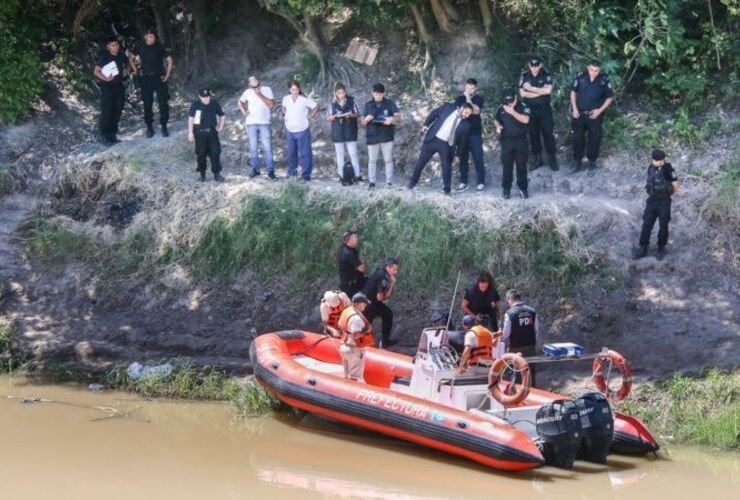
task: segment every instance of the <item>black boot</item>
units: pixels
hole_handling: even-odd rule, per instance
[[[549,164],[550,168],[554,171],[558,171],[559,169],[559,165],[556,157],[553,153],[553,155],[549,155]]]
[[[200,177],[199,181],[201,182],[205,182],[206,180],[206,175],[205,171],[200,171]]]
[[[582,160],[576,160],[575,163],[571,169],[570,173],[573,174],[579,172],[583,170]]]
[[[593,176],[595,173],[597,166],[595,162],[595,161],[588,160],[587,163],[588,167],[588,174],[589,176]]]
[[[220,173],[216,172],[218,173],[214,173],[214,179],[218,182],[222,182],[225,180],[224,177],[221,176]]]
[[[146,136],[147,138],[151,138],[154,136],[154,132],[153,128],[151,124],[149,124],[147,125]]]
[[[530,171],[533,171],[543,166],[544,164],[541,153],[534,153],[534,158],[532,166],[530,167]]]
[[[503,193],[503,198],[509,200],[511,196],[510,194],[510,190],[504,190]]]
[[[169,137],[169,132],[166,124],[162,124],[161,127],[161,132],[163,137]]]
[[[665,246],[658,246],[656,254],[656,258],[658,261],[662,261],[665,257],[666,255],[666,251]]]
[[[633,259],[638,260],[648,256],[648,246],[644,245],[641,245],[633,254]]]

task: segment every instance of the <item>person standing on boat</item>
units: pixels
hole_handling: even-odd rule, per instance
[[[361,293],[357,293],[352,298],[352,305],[346,308],[340,316],[338,324],[341,336],[340,354],[342,358],[345,379],[355,380],[364,383],[364,347],[373,344],[374,340],[371,323],[364,314],[369,303],[368,297]]]
[[[346,293],[340,290],[330,290],[325,292],[320,304],[320,312],[321,318],[324,328],[324,333],[338,339],[341,333],[339,329],[339,319],[343,311],[352,304]]]
[[[384,261],[382,268],[377,268],[368,279],[363,289],[364,295],[370,300],[370,304],[367,310],[367,317],[371,324],[376,317],[380,317],[382,321],[382,336],[378,348],[387,348],[397,344],[396,340],[390,339],[393,323],[393,312],[385,303],[391,296],[394,290],[397,276],[399,269],[399,261],[395,258],[389,258]]]
[[[471,283],[466,289],[461,305],[463,313],[475,317],[478,322],[485,325],[492,331],[498,329],[498,319],[503,316],[503,307],[500,296],[495,287],[495,281],[491,274],[487,271],[481,270],[478,275],[475,282]]]
[[[359,242],[359,238],[356,231],[350,230],[343,235],[343,244],[340,248],[338,253],[339,273],[340,283],[339,288],[351,297],[356,293],[361,291],[365,284],[366,280],[365,272],[366,268],[364,259],[360,254],[357,248]]]
[[[461,359],[458,373],[463,374],[469,367],[480,367],[486,369],[486,374],[493,360],[493,352],[499,343],[500,331],[493,332],[484,326],[477,323],[476,317],[472,315],[466,315],[463,319],[463,326],[465,330],[464,345],[464,350]]]
[[[506,294],[506,300],[509,307],[504,316],[504,322],[502,332],[502,337],[507,343],[507,352],[512,352],[519,353],[524,357],[536,355],[536,347],[537,339],[540,337],[541,327],[539,318],[534,308],[524,304],[520,293],[514,289],[509,289]],[[530,366],[531,378],[532,384],[534,387],[535,377],[535,366]]]

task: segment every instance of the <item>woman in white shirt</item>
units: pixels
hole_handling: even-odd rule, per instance
[[[311,137],[309,120],[315,116],[319,110],[317,103],[313,100],[304,96],[299,82],[292,80],[289,85],[290,94],[285,96],[282,101],[282,110],[284,114],[285,126],[286,148],[288,160],[288,177],[295,177],[297,173],[297,167],[300,160],[302,168],[301,178],[304,183],[311,180],[312,162]]]

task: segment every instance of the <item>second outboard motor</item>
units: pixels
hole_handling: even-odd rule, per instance
[[[581,438],[581,421],[577,407],[574,402],[566,400],[556,400],[539,408],[536,415],[536,430],[539,437],[537,443],[548,465],[569,469],[572,467],[580,446]]]
[[[578,454],[578,458],[597,463],[606,463],[607,457],[612,441],[614,429],[614,421],[610,406],[606,398],[600,393],[586,393],[575,401],[581,418],[582,436],[581,446]]]

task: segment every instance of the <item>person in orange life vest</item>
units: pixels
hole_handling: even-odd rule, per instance
[[[352,305],[343,311],[339,320],[339,327],[341,334],[340,354],[342,358],[345,378],[359,381],[364,383],[364,346],[374,344],[374,338],[372,332],[372,326],[363,313],[370,302],[363,293],[357,293],[352,298]]]
[[[341,333],[339,329],[339,319],[342,311],[351,305],[349,297],[343,292],[339,290],[330,290],[325,292],[320,304],[320,310],[321,318],[324,328],[324,333],[338,339]]]
[[[480,324],[476,324],[476,317],[471,315],[466,315],[463,319],[463,326],[466,331],[464,339],[464,350],[461,359],[458,373],[463,373],[470,367],[484,367],[487,371],[493,360],[492,355],[493,349],[497,346],[501,332],[492,332],[487,328]]]

